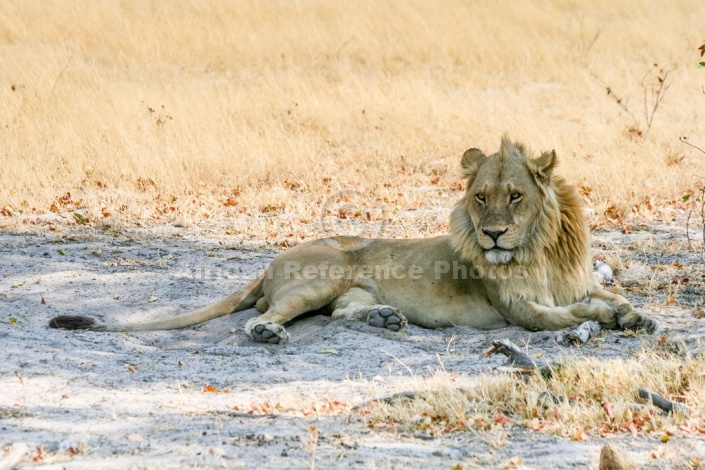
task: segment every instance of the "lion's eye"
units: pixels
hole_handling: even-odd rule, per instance
[[[475,199],[480,203],[484,203],[486,199],[484,194],[476,194]]]
[[[510,195],[510,201],[513,202],[519,201],[522,197],[522,194],[517,192],[515,192]]]

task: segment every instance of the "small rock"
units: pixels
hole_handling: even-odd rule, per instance
[[[48,441],[41,446],[44,451],[48,453],[54,453],[58,451],[59,449],[59,442],[55,441]]]
[[[69,450],[76,451],[79,447],[79,443],[75,439],[67,438],[69,439],[62,440],[59,444],[59,450],[63,452],[69,452]]]
[[[599,470],[636,470],[636,466],[631,459],[628,453],[615,445],[605,445],[602,449],[600,455]]]
[[[613,277],[613,271],[611,267],[607,264],[598,260],[595,264],[595,269],[596,275],[600,278],[605,281],[610,281]]]

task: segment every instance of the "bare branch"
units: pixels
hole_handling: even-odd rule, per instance
[[[684,413],[685,408],[680,404],[667,399],[646,388],[640,388],[638,391],[639,397],[648,400],[652,402],[652,404],[665,411],[670,413],[679,411]]]
[[[697,250],[693,245],[693,243],[690,237],[689,230],[689,222],[691,217],[692,210],[688,212],[686,220],[686,237],[689,248],[693,254],[694,254],[704,262],[705,262],[705,257],[703,253],[703,248]],[[705,223],[704,226],[705,228]]]
[[[395,399],[400,398],[412,399],[416,397],[416,393],[409,391],[403,391],[405,392],[388,393],[365,399],[351,406],[351,410],[364,406],[372,402],[378,401],[389,402]]]
[[[680,143],[681,142],[692,147],[696,149],[704,154],[705,154],[705,150],[687,141],[687,137],[683,136],[681,137],[679,137]]]
[[[668,77],[677,67],[664,71],[662,68],[657,77],[657,85],[646,86],[645,80],[650,75],[653,69],[650,69],[643,77],[640,83],[644,91],[644,117],[647,125],[646,132],[648,133],[652,126],[654,117],[669,88],[671,87],[672,81],[668,83]],[[653,68],[657,68],[656,63]]]
[[[565,333],[566,334],[560,333],[556,339],[558,343],[565,343],[573,345],[579,345],[587,343],[587,342],[601,331],[599,323],[592,321],[585,321],[577,327]]]
[[[552,373],[551,367],[544,359],[532,357],[522,351],[518,346],[508,339],[493,341],[491,347],[483,351],[482,357],[486,357],[498,353],[505,355],[509,359],[508,364],[518,371],[523,372],[538,370],[544,377],[550,377]]]
[[[615,103],[625,112],[630,116],[631,116],[635,123],[639,122],[636,117],[628,107],[627,105],[628,101],[623,99],[619,96],[615,94],[611,87],[605,82],[596,74],[594,72],[590,72],[591,76],[602,86],[604,87],[606,91],[608,96],[612,98]]]

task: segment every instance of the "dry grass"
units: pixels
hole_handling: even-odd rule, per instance
[[[701,92],[705,72],[696,68],[705,13],[697,0],[639,3],[603,0],[587,3],[548,1],[517,4],[513,2],[333,1],[200,1],[47,2],[13,0],[0,3],[0,181],[0,209],[5,227],[56,211],[70,223],[98,224],[211,223],[238,237],[293,241],[321,234],[318,224],[323,202],[340,190],[355,190],[369,197],[369,205],[389,207],[388,235],[415,236],[446,231],[444,212],[459,196],[457,159],[469,145],[494,152],[504,132],[538,150],[555,147],[562,159],[560,172],[581,187],[598,225],[607,209],[610,218],[670,217],[697,174],[705,174],[705,157],[677,140],[686,134],[693,143],[705,144],[705,97]],[[669,71],[669,88],[648,132],[649,109],[640,80],[655,62]],[[415,209],[439,209],[438,213],[419,221]],[[657,84],[655,71],[645,81],[646,90]]]
[[[625,358],[575,357],[555,364],[551,377],[545,377],[537,373],[525,375],[492,372],[473,377],[449,373],[442,369],[427,376],[413,374],[387,381],[378,376],[368,381],[352,381],[344,387],[325,393],[313,393],[285,388],[254,400],[239,400],[233,411],[257,415],[287,415],[303,417],[354,415],[366,422],[369,427],[376,430],[437,436],[467,431],[497,433],[516,426],[577,440],[618,435],[649,436],[668,441],[671,436],[689,436],[705,434],[705,356],[702,346],[688,350],[683,343],[661,337],[649,348]],[[639,388],[646,388],[681,405],[679,412],[668,414],[638,396]],[[391,392],[410,392],[415,397],[372,401],[360,406],[361,398],[382,397]]]
[[[596,435],[604,436],[625,433],[660,436],[685,435],[705,434],[705,355],[679,357],[665,350],[669,347],[664,341],[662,350],[644,352],[632,358],[607,360],[595,358],[569,360],[557,369],[549,379],[535,373],[528,378],[503,374],[489,374],[472,379],[455,376],[442,372],[427,378],[418,378],[402,385],[416,392],[417,397],[411,400],[400,399],[388,404],[376,402],[362,412],[364,417],[372,428],[422,432],[434,436],[446,433],[471,430],[488,431],[517,426],[579,440]],[[667,414],[638,398],[638,388],[648,388],[672,400],[685,405],[685,412]]]

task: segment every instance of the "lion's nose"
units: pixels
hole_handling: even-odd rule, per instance
[[[507,232],[507,229],[501,230],[490,230],[482,229],[483,233],[487,236],[491,238],[494,242],[497,242],[498,238],[502,235]]]

